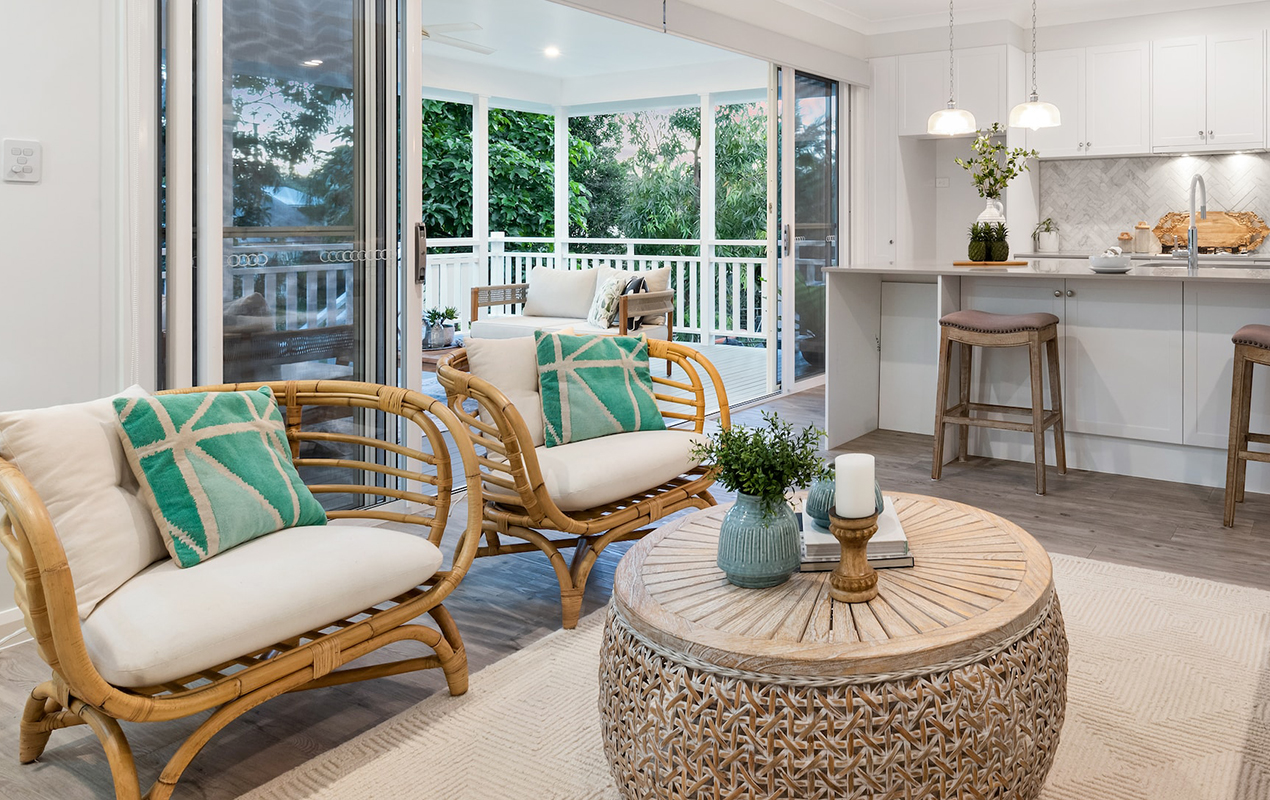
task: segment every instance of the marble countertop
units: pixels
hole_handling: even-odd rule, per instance
[[[1270,266],[1215,265],[1211,262],[1201,263],[1196,271],[1189,271],[1185,263],[1174,263],[1166,258],[1156,262],[1134,262],[1127,273],[1094,273],[1087,259],[1037,258],[1029,260],[1025,266],[995,267],[957,267],[948,262],[905,262],[889,264],[866,264],[827,268],[823,271],[828,274],[874,274],[900,276],[958,276],[1056,279],[1081,278],[1116,280],[1165,280],[1262,282],[1270,285]]]

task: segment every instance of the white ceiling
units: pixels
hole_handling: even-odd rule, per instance
[[[483,30],[445,34],[456,38],[497,49],[493,54],[484,55],[432,42],[424,41],[425,68],[427,58],[469,62],[483,66],[568,80],[658,68],[673,68],[743,58],[727,51],[542,0],[422,0],[423,26],[475,22]],[[552,60],[542,53],[549,46],[559,47],[562,55]]]
[[[870,34],[923,29],[947,24],[948,4],[946,0],[775,0],[780,3],[863,33]],[[1190,10],[1198,10],[1256,2],[1261,0],[1038,0],[1038,25],[1043,26],[1113,19]],[[1031,27],[1031,3],[1026,0],[955,0],[956,19],[960,23],[1008,20],[1023,27]],[[690,3],[719,10],[728,5],[753,5],[756,0],[685,0]],[[761,0],[765,6],[774,0]]]

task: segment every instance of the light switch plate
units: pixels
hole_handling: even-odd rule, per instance
[[[5,182],[28,183],[40,182],[42,175],[42,146],[38,141],[30,140],[7,139],[3,141],[3,173]]]
[[[947,177],[937,177],[935,181],[935,188],[950,188],[950,179]]]

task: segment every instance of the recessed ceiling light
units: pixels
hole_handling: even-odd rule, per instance
[[[302,63],[303,66],[314,67],[322,65],[323,61],[320,59],[311,59],[303,62]]]
[[[546,57],[551,58],[556,58],[560,56],[561,52],[559,48],[553,45],[545,48],[543,52]]]

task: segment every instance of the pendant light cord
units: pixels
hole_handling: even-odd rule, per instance
[[[1036,54],[1037,20],[1037,0],[1033,0],[1032,5],[1032,45],[1031,50],[1032,56],[1031,60],[1032,74],[1032,95],[1034,101],[1037,96],[1036,62],[1037,60]]]
[[[954,62],[953,29],[953,0],[949,1],[949,42],[950,64],[950,92],[948,106],[950,108],[954,107]]]

